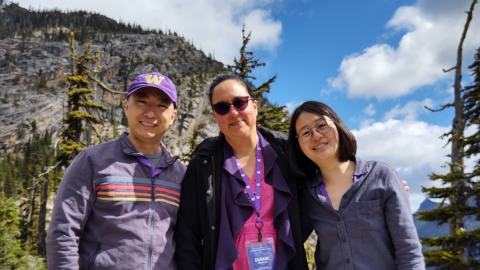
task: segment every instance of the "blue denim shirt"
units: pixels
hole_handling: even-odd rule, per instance
[[[357,180],[341,199],[339,210],[335,211],[326,197],[322,196],[319,190],[319,185],[324,181],[319,170],[313,179],[308,179],[300,189],[299,193],[302,218],[302,223],[304,227],[304,239],[314,229],[318,236],[315,257],[317,269],[356,269],[360,270],[385,269],[425,269],[421,248],[411,212],[407,193],[398,174],[393,168],[386,164],[374,161],[365,161],[355,156],[355,175]]]

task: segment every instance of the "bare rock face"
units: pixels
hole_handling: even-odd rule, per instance
[[[164,143],[174,154],[181,155],[191,150],[189,142],[194,139],[197,143],[208,137],[218,135],[219,129],[213,120],[208,98],[208,91],[210,83],[217,74],[228,72],[222,64],[205,55],[180,37],[171,35],[151,34],[147,35],[121,34],[108,36],[99,34],[92,42],[91,56],[99,50],[101,61],[99,66],[92,67],[92,71],[97,70],[97,77],[112,90],[124,92],[132,80],[139,74],[157,71],[171,78],[176,85],[179,98],[179,104],[177,118],[173,125],[164,136]],[[5,153],[19,150],[33,132],[41,133],[48,129],[56,136],[60,136],[63,126],[63,117],[68,109],[66,105],[68,86],[62,81],[67,73],[71,73],[71,50],[69,44],[60,42],[49,42],[36,38],[26,41],[16,38],[0,40],[0,151]],[[100,132],[100,139],[94,133],[91,138],[94,143],[111,139],[126,131],[123,105],[125,96],[104,92],[92,83],[95,93],[91,100],[107,107],[109,111],[95,114],[105,122],[97,127]],[[76,44],[76,54],[82,54],[86,45]],[[200,135],[195,138],[191,138],[195,129],[200,130]]]

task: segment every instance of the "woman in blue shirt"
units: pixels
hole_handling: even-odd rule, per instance
[[[287,147],[287,154],[292,171],[303,179],[299,193],[304,241],[314,229],[318,236],[315,258],[317,269],[425,269],[421,248],[414,224],[407,193],[397,172],[387,164],[380,162],[363,160],[356,156],[356,140],[348,128],[334,111],[325,104],[314,101],[307,101],[297,108],[292,116]]]

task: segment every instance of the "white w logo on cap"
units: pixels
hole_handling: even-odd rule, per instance
[[[160,84],[165,78],[160,76],[154,75],[147,75],[146,78],[147,83],[151,83],[153,82],[155,84],[160,85]]]

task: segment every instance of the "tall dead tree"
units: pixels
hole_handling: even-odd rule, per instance
[[[434,187],[421,189],[430,198],[442,199],[440,205],[432,211],[418,211],[419,220],[426,221],[437,221],[441,224],[449,223],[449,235],[444,237],[426,238],[421,239],[422,244],[438,248],[424,252],[427,266],[435,266],[439,269],[480,269],[480,265],[473,255],[468,257],[472,260],[465,260],[465,250],[470,252],[477,248],[471,248],[480,231],[466,232],[464,222],[466,216],[478,214],[478,207],[468,205],[468,201],[475,193],[478,184],[474,179],[474,175],[464,173],[465,146],[471,147],[470,139],[464,137],[464,131],[467,125],[478,124],[478,119],[473,118],[470,109],[466,109],[466,98],[472,99],[461,84],[462,76],[463,45],[472,19],[473,10],[478,0],[473,0],[467,13],[467,18],[457,50],[457,61],[454,67],[443,72],[455,71],[454,94],[454,102],[443,105],[437,110],[426,108],[432,111],[440,111],[451,107],[455,108],[455,114],[450,132],[443,134],[442,138],[447,137],[452,146],[451,152],[450,172],[444,175],[434,174],[430,176],[431,180],[441,181],[443,185],[450,186],[438,188]],[[468,153],[468,157],[476,153]],[[444,204],[448,199],[449,205]]]
[[[463,174],[464,168],[464,151],[463,144],[465,124],[465,119],[463,110],[464,102],[462,95],[462,87],[461,83],[462,75],[463,49],[463,44],[473,16],[472,15],[477,0],[473,0],[471,4],[470,9],[467,13],[467,19],[457,51],[457,62],[455,67],[454,98],[455,118],[453,119],[451,135],[452,150],[451,159],[451,172],[456,173]],[[449,221],[450,229],[450,235],[454,235],[459,228],[464,228],[464,217],[458,218],[452,217],[451,223]],[[458,204],[465,205],[466,199],[461,188],[458,188],[456,194],[449,199],[452,205]],[[462,179],[459,179],[452,182],[452,186],[462,186]]]

